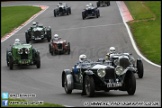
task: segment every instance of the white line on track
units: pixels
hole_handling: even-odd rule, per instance
[[[120,25],[124,23],[117,23],[115,24],[111,24],[101,25],[89,26],[82,27],[72,28],[65,29],[53,30],[54,31],[59,31],[70,30],[83,29],[88,28],[101,27],[109,26],[116,25]]]
[[[161,66],[154,63],[149,60],[141,54],[137,47],[135,42],[133,38],[133,36],[129,28],[129,27],[126,22],[121,11],[119,4],[121,1],[116,1],[118,7],[121,15],[122,17],[123,22],[126,27],[127,30],[132,44],[137,54],[143,59],[147,62],[157,67],[161,68]]]

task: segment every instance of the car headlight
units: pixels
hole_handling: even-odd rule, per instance
[[[25,51],[26,55],[27,54],[31,53],[28,51],[30,50],[26,48]]]
[[[103,78],[106,74],[105,69],[100,68],[100,69],[97,70],[97,73],[99,77]]]
[[[123,69],[124,71],[123,67],[119,66],[118,65],[115,69],[116,74],[118,75],[122,75],[123,73]]]
[[[23,50],[22,49],[18,49],[18,54],[22,54],[23,52]]]

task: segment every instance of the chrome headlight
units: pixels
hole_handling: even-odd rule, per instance
[[[119,66],[118,65],[115,69],[116,74],[118,75],[122,75],[124,70],[123,67]]]
[[[22,49],[18,49],[18,54],[22,54],[23,52],[23,50]]]
[[[106,74],[106,73],[105,69],[101,68],[97,70],[97,73],[99,77],[103,78]]]
[[[26,54],[29,54],[30,52],[28,48],[26,48],[25,51]]]

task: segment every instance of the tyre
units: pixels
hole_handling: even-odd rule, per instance
[[[71,8],[69,8],[69,12],[71,15]]]
[[[56,11],[54,9],[54,17],[58,16],[56,15]]]
[[[8,68],[9,66],[9,60],[8,53],[9,51],[7,49],[6,54],[6,61]]]
[[[9,58],[9,66],[10,70],[13,70],[13,59],[11,55]]]
[[[39,68],[41,67],[41,63],[40,56],[41,55],[37,54],[36,59],[36,67]]]
[[[52,56],[54,56],[56,54],[54,48],[51,52]]]
[[[68,41],[68,48],[69,46],[68,53],[69,55],[70,53],[70,43]]]
[[[30,43],[28,42],[30,41],[28,33],[26,31],[25,35],[26,39],[26,43]]]
[[[100,11],[98,9],[98,17],[100,17]]]
[[[85,15],[83,11],[82,13],[82,17],[83,21],[85,19]]]
[[[51,45],[49,43],[49,53],[51,54],[52,53],[51,50]]]
[[[129,95],[134,95],[134,94],[136,90],[136,80],[133,72],[131,72],[127,74],[126,77],[126,82],[125,80],[126,85],[126,89]]]
[[[143,64],[141,60],[137,60],[137,73],[139,78],[143,78],[143,74],[144,72],[143,68]]]
[[[67,94],[71,94],[72,92],[72,90],[68,88],[68,84],[67,79],[65,74],[64,77],[64,87],[65,91]]]
[[[86,75],[84,79],[85,81],[84,80],[85,83],[84,84],[85,88],[84,86],[86,94],[88,97],[93,97],[95,93],[95,86],[93,77],[91,76]]]
[[[107,2],[107,6],[110,6],[110,2],[111,1]]]
[[[97,7],[100,7],[100,3],[98,1],[97,3]]]

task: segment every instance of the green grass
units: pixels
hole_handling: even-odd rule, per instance
[[[19,99],[13,99],[9,98],[8,101],[9,105],[8,103],[9,106],[7,107],[64,107],[64,106],[57,104],[47,103],[45,102],[41,104],[33,105],[10,105],[10,102],[14,102],[12,101],[17,102],[33,102],[29,100]],[[2,100],[2,99],[1,98],[1,100]]]
[[[143,1],[143,3],[140,2],[142,1],[125,1],[125,2],[129,9],[134,19],[134,21],[128,22],[128,23],[130,27],[135,40],[139,49],[142,53],[145,56],[150,60],[155,63],[161,65],[161,11],[160,13],[161,7],[161,2],[159,1]]]
[[[1,37],[2,37],[7,33],[11,32],[14,28],[16,28],[26,21],[27,20],[33,15],[41,10],[41,8],[40,7],[28,6],[10,6],[8,7],[1,7]]]

